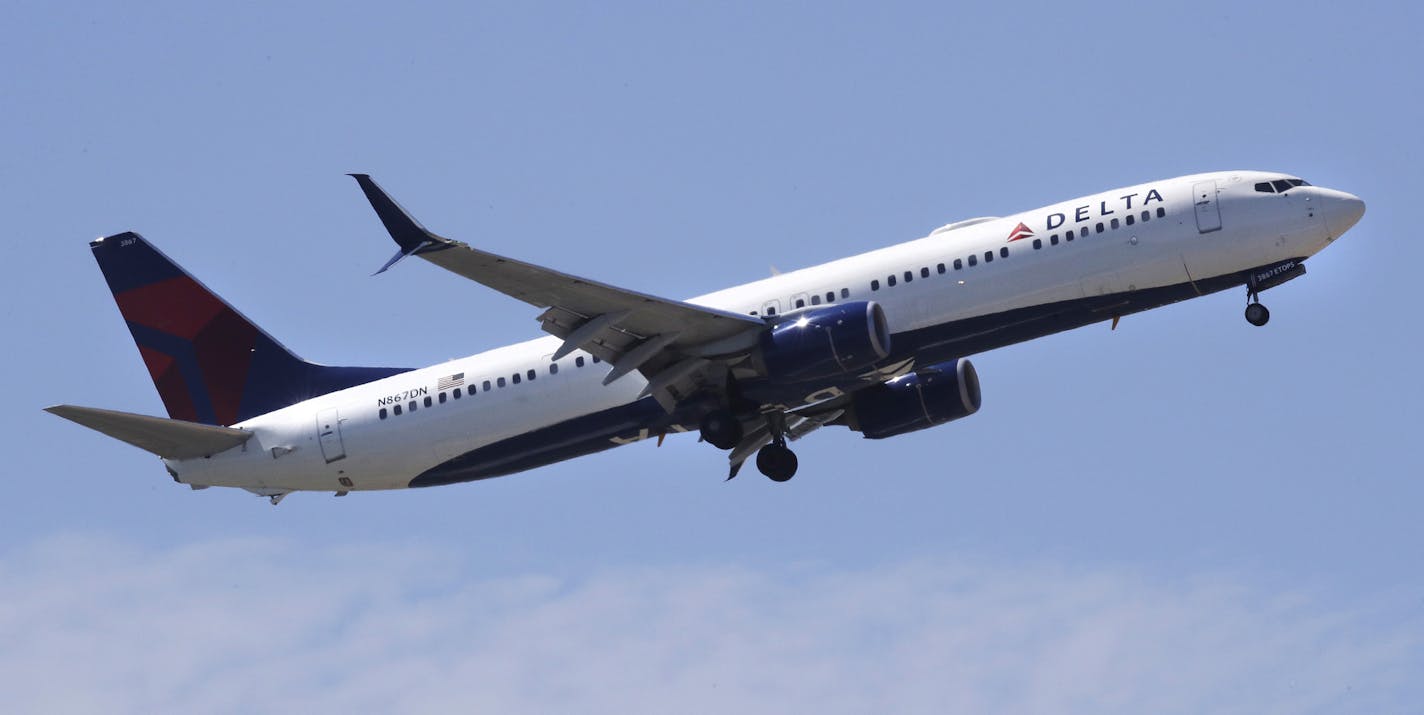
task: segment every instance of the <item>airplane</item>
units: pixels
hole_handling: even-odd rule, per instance
[[[726,455],[730,480],[749,458],[774,482],[792,479],[799,464],[788,444],[824,426],[842,426],[871,439],[889,438],[965,418],[981,408],[980,380],[969,358],[985,351],[1101,322],[1217,292],[1245,287],[1247,321],[1261,327],[1270,319],[1259,293],[1306,274],[1304,262],[1357,224],[1366,207],[1358,197],[1278,172],[1226,171],[1165,179],[1086,196],[1005,217],[972,218],[941,226],[922,238],[681,301],[638,292],[487,252],[429,231],[366,174],[351,174],[399,250],[376,273],[414,256],[531,305],[546,336],[419,369],[319,365],[296,356],[133,231],[99,238],[89,244],[168,413],[166,418],[72,405],[52,405],[47,411],[158,455],[173,480],[194,488],[237,487],[277,502],[297,490],[335,493],[446,485],[508,475],[646,439],[691,431]]]

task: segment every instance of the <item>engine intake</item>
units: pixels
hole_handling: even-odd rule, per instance
[[[974,414],[981,407],[981,392],[977,373],[969,359],[960,359],[921,368],[902,377],[856,392],[847,413],[847,425],[872,440],[891,437],[939,425]]]
[[[784,320],[762,336],[760,345],[753,358],[758,370],[772,380],[783,382],[799,382],[833,377],[870,367],[890,353],[890,334],[883,310],[879,304],[872,301],[857,301],[815,308],[786,316]]]

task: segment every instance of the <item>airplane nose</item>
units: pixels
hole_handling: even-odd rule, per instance
[[[1337,238],[1354,226],[1362,217],[1365,211],[1365,203],[1359,198],[1346,192],[1331,190],[1324,190],[1322,198],[1322,212],[1333,238]]]

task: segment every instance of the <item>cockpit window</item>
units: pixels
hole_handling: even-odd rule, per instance
[[[1300,179],[1280,179],[1269,182],[1259,182],[1254,185],[1255,191],[1265,193],[1284,193],[1292,188],[1302,186],[1312,186],[1307,182]]]

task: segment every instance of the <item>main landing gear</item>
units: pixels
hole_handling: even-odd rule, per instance
[[[790,480],[796,473],[798,466],[798,460],[794,452],[786,446],[786,417],[781,412],[767,415],[768,430],[770,430],[772,441],[760,449],[757,454],[756,463],[759,471],[773,481],[782,482]]]
[[[759,471],[775,482],[785,482],[794,476],[798,467],[798,460],[794,452],[787,447],[787,428],[785,415],[781,413],[766,414],[766,433],[762,433],[760,427],[752,433],[752,437],[760,437],[746,446],[748,450],[770,435],[770,442],[759,449],[756,455],[756,464]],[[722,450],[734,450],[740,446],[746,436],[742,423],[731,410],[721,409],[709,413],[702,418],[700,428],[702,440]],[[746,457],[734,452],[730,479],[736,475]]]
[[[1251,325],[1259,327],[1266,325],[1270,318],[1270,312],[1264,305],[1259,302],[1259,292],[1248,284],[1248,303],[1245,310],[1245,318]]]
[[[759,450],[756,460],[758,470],[773,481],[782,482],[790,480],[796,473],[798,466],[798,460],[795,454],[783,442],[779,444],[774,442],[763,447]]]

